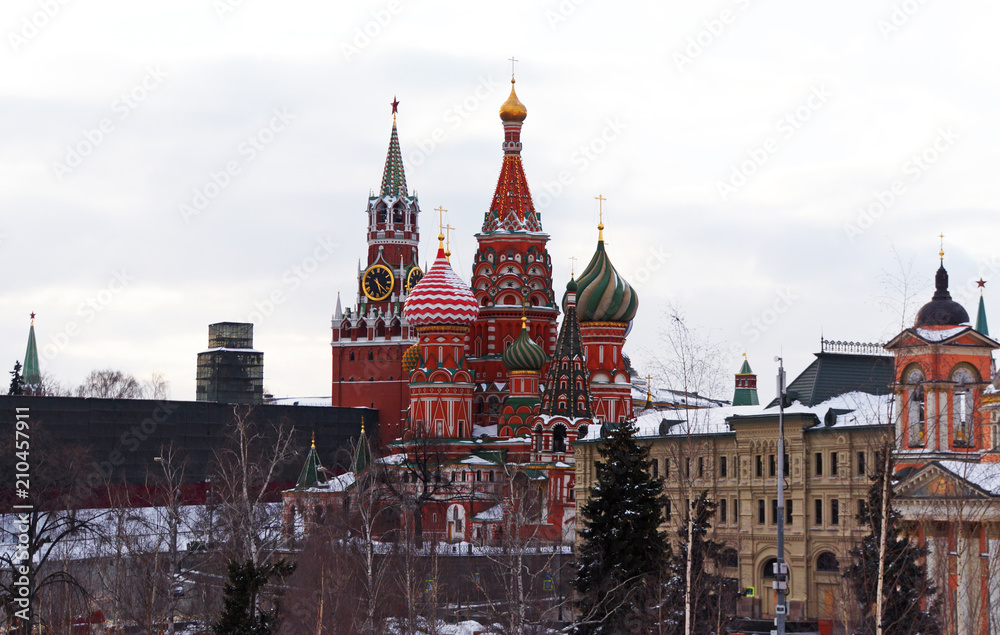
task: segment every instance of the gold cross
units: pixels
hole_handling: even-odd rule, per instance
[[[512,81],[514,78],[514,64],[519,60],[517,60],[512,56],[509,60],[512,64]]]
[[[577,259],[576,257],[568,257],[571,261],[571,279],[574,275],[575,269],[575,263]]]
[[[440,206],[433,211],[439,211],[439,241],[444,241],[444,230],[443,213],[449,211]]]
[[[594,199],[599,201],[599,205],[600,223],[603,224],[603,202],[608,200],[600,194]]]
[[[446,236],[446,249],[445,254],[449,259],[451,254],[450,249],[450,231],[456,229],[449,224],[445,224],[443,228],[445,232]]]
[[[944,252],[943,249],[943,238],[945,237],[943,233],[938,236],[941,240],[941,244],[939,254],[940,259],[943,261]]]
[[[647,398],[651,400],[651,375],[647,375]]]

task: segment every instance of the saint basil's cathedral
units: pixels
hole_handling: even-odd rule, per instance
[[[513,490],[518,501],[529,501],[523,520],[536,540],[573,542],[575,518],[573,442],[597,422],[619,423],[632,418],[633,396],[623,345],[638,306],[637,292],[616,272],[605,249],[601,222],[595,254],[580,275],[569,281],[557,305],[547,235],[532,199],[521,160],[521,130],[528,111],[516,95],[513,78],[510,95],[499,111],[504,133],[502,163],[497,185],[477,240],[470,286],[452,270],[441,230],[436,258],[426,273],[418,267],[419,202],[407,188],[396,125],[397,100],[393,102],[393,124],[381,186],[368,200],[367,264],[359,266],[357,302],[345,311],[339,297],[332,323],[332,405],[370,407],[379,410],[378,444],[398,473],[401,489],[418,499],[423,536],[453,541],[488,541],[500,537]],[[309,501],[294,499],[327,490],[304,481],[286,496],[286,505],[310,510]],[[302,474],[323,476],[313,452]]]

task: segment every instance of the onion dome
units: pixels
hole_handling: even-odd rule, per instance
[[[421,362],[421,355],[419,345],[415,344],[405,351],[401,361],[403,371],[408,374],[418,367]]]
[[[935,281],[936,289],[931,301],[926,304],[918,311],[914,326],[919,327],[943,325],[959,325],[969,323],[970,319],[968,313],[959,303],[952,300],[948,288],[948,275],[943,265],[943,253],[942,256],[942,263],[936,274]]]
[[[603,222],[598,227],[600,232],[597,250],[590,262],[581,274],[578,281],[577,306],[578,317],[581,322],[613,322],[626,323],[634,319],[638,306],[637,293],[617,272],[606,254],[603,238]]]
[[[501,361],[509,371],[529,371],[540,372],[547,359],[543,350],[530,338],[527,326],[527,318],[522,316],[522,330],[518,337],[502,354]]]
[[[446,257],[443,245],[444,236],[439,234],[439,249],[435,260],[430,269],[410,292],[404,306],[403,315],[409,324],[416,327],[429,326],[469,326],[478,318],[479,309],[476,299],[468,285],[453,271]]]
[[[518,122],[523,122],[527,115],[527,110],[523,103],[519,101],[514,88],[514,79],[511,80],[512,87],[511,92],[508,98],[502,105],[499,112],[501,120],[505,122],[515,121]]]

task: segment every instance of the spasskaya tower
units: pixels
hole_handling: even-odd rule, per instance
[[[367,207],[367,260],[363,267],[359,261],[357,298],[353,308],[343,309],[339,295],[332,323],[332,405],[348,407],[363,406],[379,410],[379,444],[384,445],[400,436],[409,401],[408,378],[403,371],[402,358],[406,350],[417,343],[416,333],[411,329],[403,315],[403,305],[409,292],[424,275],[418,265],[419,226],[418,219],[420,211],[416,195],[408,193],[397,132],[396,117],[399,101],[392,101],[393,124],[380,189],[369,196]]]

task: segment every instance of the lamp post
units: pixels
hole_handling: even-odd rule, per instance
[[[177,550],[177,535],[179,520],[178,500],[179,496],[177,480],[177,469],[172,465],[173,451],[171,446],[165,459],[161,448],[161,456],[154,457],[154,461],[161,465],[169,492],[168,502],[169,512],[168,522],[169,530],[169,557],[170,571],[168,595],[169,599],[169,618],[167,634],[175,635],[176,603],[175,587],[177,580],[178,567]]]
[[[775,610],[775,619],[776,631],[771,631],[779,635],[785,635],[787,609],[786,602],[788,568],[784,555],[784,479],[785,481],[783,415],[785,395],[785,375],[783,367],[783,361],[781,357],[775,357],[775,361],[779,364],[777,379],[777,391],[779,407],[777,455],[777,555],[775,566],[773,587],[777,594],[777,600]]]

